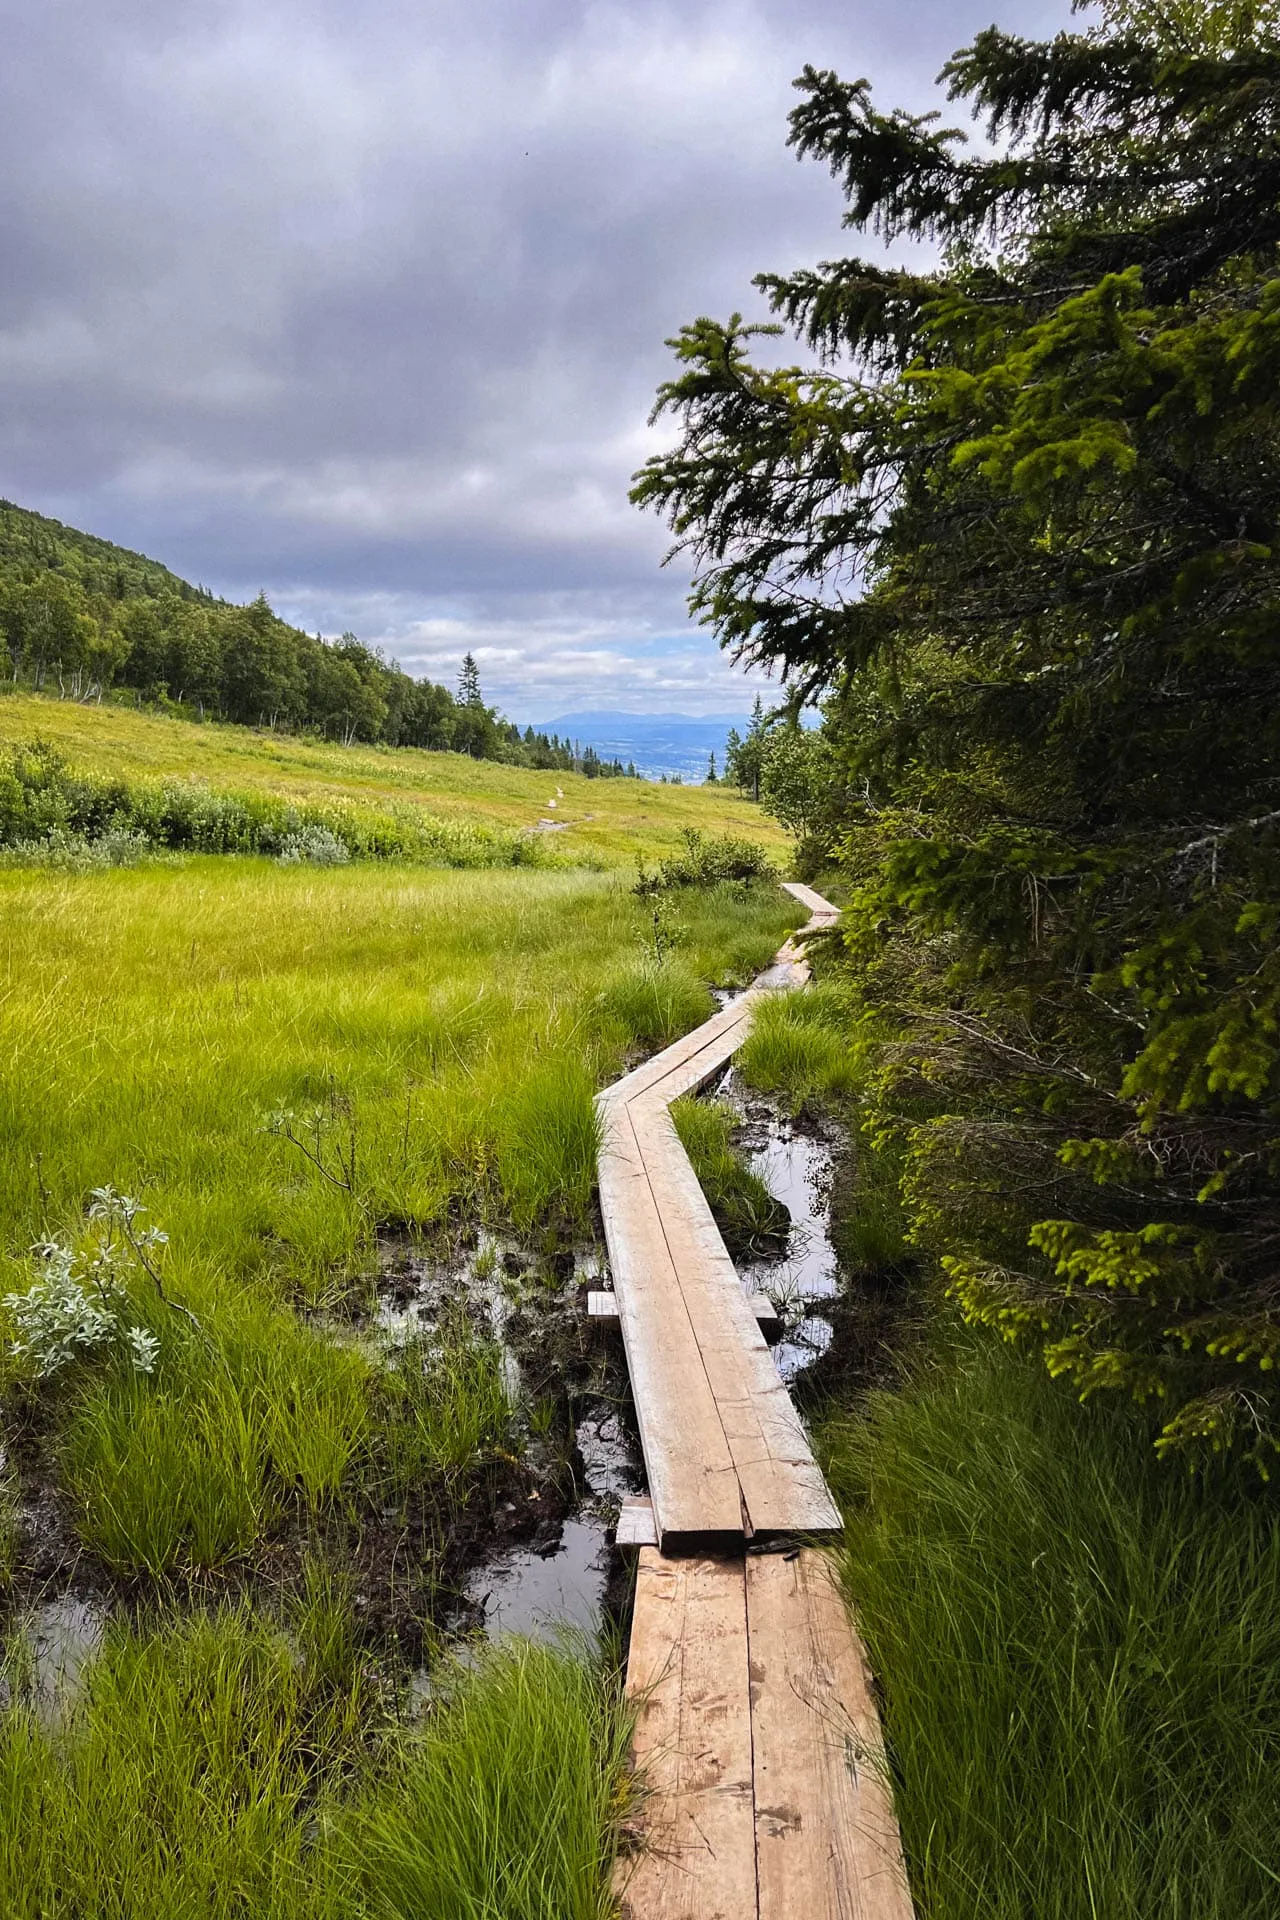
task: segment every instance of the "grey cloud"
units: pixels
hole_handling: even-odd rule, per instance
[[[663,532],[626,506],[627,478],[652,443],[643,423],[667,367],[663,338],[692,315],[752,306],[751,273],[814,259],[841,247],[835,186],[783,149],[791,79],[806,59],[872,75],[883,98],[925,105],[940,60],[988,18],[988,4],[836,5],[833,0],[491,1],[485,5],[184,0],[10,3],[0,94],[0,389],[5,421],[0,491],[160,557],[229,594],[266,588],[281,608],[331,631],[350,625],[424,670],[444,671],[469,640],[485,648],[512,708],[555,705],[566,659],[642,704],[683,686],[690,703],[722,707],[728,669],[682,611],[682,580],[658,572]],[[1002,17],[1025,32],[1063,24],[1068,4],[1009,0]]]

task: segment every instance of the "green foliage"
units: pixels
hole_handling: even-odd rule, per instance
[[[684,439],[637,476],[636,499],[665,513],[698,566],[693,605],[736,653],[789,674],[795,698],[823,697],[824,741],[780,758],[777,804],[798,824],[810,751],[833,770],[810,788],[822,831],[851,879],[846,958],[879,1043],[859,1037],[872,1129],[891,1140],[913,1243],[942,1257],[968,1317],[1034,1346],[1085,1395],[1106,1388],[1161,1402],[1161,1448],[1199,1454],[1239,1446],[1263,1466],[1280,1436],[1275,1187],[1280,1164],[1280,550],[1280,173],[1280,42],[1273,8],[1113,5],[1098,30],[1037,45],[991,27],[948,63],[945,79],[984,118],[997,150],[983,157],[935,120],[876,110],[866,83],[806,69],[790,137],[843,184],[851,226],[932,241],[944,265],[924,273],[850,259],[760,282],[779,317],[824,357],[817,367],[755,368],[749,327],[699,320],[674,342],[681,368],[658,401],[683,421]],[[755,744],[765,801],[777,719]]]
[[[677,1100],[671,1108],[672,1119],[728,1249],[735,1259],[759,1255],[785,1246],[791,1222],[785,1207],[772,1196],[764,1182],[752,1172],[731,1141],[735,1118],[731,1110],[709,1101],[688,1097]]]
[[[73,771],[57,748],[39,740],[0,750],[0,848],[13,848],[19,864],[46,864],[90,871],[94,866],[129,864],[150,851],[271,854],[286,864],[338,865],[351,858],[394,859],[458,867],[539,864],[542,849],[529,836],[477,823],[440,819],[407,805],[384,813],[338,801],[297,805],[264,793],[219,793],[192,782],[144,783]]]
[[[1121,1913],[1135,1920],[1260,1920],[1274,1911],[1279,1862],[1273,1786],[1280,1755],[1280,1522],[1273,1497],[1245,1496],[1220,1481],[1162,1473],[1126,1407],[1096,1404],[1082,1411],[1039,1370],[997,1346],[968,1343],[941,1357],[901,1394],[878,1396],[864,1420],[839,1419],[823,1436],[828,1471],[849,1517],[842,1566],[880,1688],[895,1774],[895,1800],[919,1911],[940,1920],[1089,1920]]]
[[[715,1005],[705,984],[685,961],[669,955],[657,963],[648,957],[619,971],[604,985],[599,999],[603,1014],[613,1023],[649,1047],[663,1047],[713,1014]]]
[[[246,1609],[194,1615],[174,1626],[112,1627],[90,1670],[86,1692],[53,1723],[17,1707],[0,1714],[0,1879],[10,1920],[68,1920],[91,1912],[115,1919],[235,1920],[247,1912],[288,1920],[384,1920],[389,1915],[510,1916],[512,1920],[604,1920],[617,1814],[622,1801],[629,1724],[615,1690],[586,1656],[514,1642],[466,1664],[437,1669],[431,1716],[420,1733],[394,1737],[372,1668],[356,1658],[351,1611],[332,1577],[313,1569],[292,1622],[296,1641]]]
[[[113,1568],[157,1576],[176,1568],[209,1569],[248,1551],[271,1516],[272,1502],[260,1432],[232,1382],[216,1368],[199,1382],[199,1392],[178,1391],[126,1374],[85,1389],[68,1422],[62,1456],[62,1475],[85,1543]]]
[[[588,1221],[594,1195],[599,1126],[594,1107],[595,1084],[585,1062],[561,1057],[527,1076],[505,1107],[497,1149],[497,1176],[505,1211],[518,1228],[528,1230],[537,1220],[556,1220],[581,1230]]]
[[[860,1084],[858,1065],[850,1047],[848,1000],[837,986],[821,986],[806,993],[769,997],[758,1005],[751,1030],[738,1056],[738,1067],[747,1083],[785,1096],[797,1112],[809,1101],[822,1101],[853,1093]]]
[[[670,888],[710,887],[727,882],[749,883],[756,880],[772,878],[774,871],[764,850],[752,842],[731,834],[709,836],[694,827],[682,828],[683,852],[662,860],[653,876],[641,869],[635,892],[642,895]]]
[[[318,1789],[323,1805],[360,1753],[359,1715],[370,1707],[367,1683],[330,1694],[297,1658],[282,1634],[244,1610],[194,1615],[174,1628],[113,1626],[91,1671],[89,1688],[64,1719],[52,1725],[21,1709],[0,1714],[0,1880],[11,1920],[66,1920],[89,1913],[125,1920],[262,1913],[277,1919],[351,1913],[334,1883],[330,1903],[308,1834]]]
[[[399,1499],[422,1492],[434,1481],[458,1491],[500,1452],[510,1453],[515,1412],[504,1376],[501,1352],[492,1340],[479,1335],[460,1314],[448,1318],[438,1335],[406,1342],[382,1382],[375,1440],[375,1472],[384,1490]]]
[[[625,1800],[630,1721],[615,1689],[590,1663],[572,1653],[513,1640],[487,1655],[479,1665],[436,1670],[437,1698],[422,1735],[409,1744],[386,1789],[358,1804],[338,1829],[337,1851],[364,1893],[371,1912],[397,1920],[498,1920],[606,1920],[615,1910],[608,1888],[618,1817]]]

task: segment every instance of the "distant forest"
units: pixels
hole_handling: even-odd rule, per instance
[[[248,725],[319,735],[328,739],[456,751],[478,758],[600,777],[635,776],[635,768],[553,735],[518,728],[484,703],[475,662],[469,654],[462,664],[457,692],[412,676],[349,632],[331,642],[281,621],[262,594],[249,605],[232,604],[190,584],[156,561],[0,500],[0,625],[13,683],[83,701],[100,699],[111,690],[130,689],[139,702]]]

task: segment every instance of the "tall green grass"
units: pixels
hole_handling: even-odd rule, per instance
[[[857,1088],[857,1066],[850,1044],[850,1008],[847,994],[834,985],[818,985],[803,993],[771,996],[758,1004],[752,1028],[738,1056],[739,1069],[748,1084],[783,1095],[797,1111],[808,1101],[852,1094]]]
[[[624,1804],[630,1724],[614,1689],[584,1657],[515,1640],[490,1653],[477,1674],[460,1666],[437,1675],[437,1702],[421,1738],[409,1748],[388,1789],[358,1807],[342,1829],[341,1854],[355,1865],[370,1911],[394,1920],[603,1920],[615,1911],[608,1889],[618,1818]]]
[[[628,1730],[614,1690],[587,1656],[514,1643],[466,1667],[442,1667],[425,1727],[408,1735],[395,1731],[377,1680],[357,1658],[340,1595],[315,1585],[292,1637],[247,1609],[189,1616],[176,1626],[113,1627],[88,1673],[87,1690],[52,1724],[19,1707],[0,1714],[0,1909],[8,1920],[400,1920],[596,1920],[609,1911],[607,1890]]]
[[[198,1393],[174,1393],[134,1375],[114,1377],[87,1390],[71,1416],[62,1449],[62,1472],[84,1541],[113,1568],[157,1575],[182,1562],[198,1570],[213,1567],[247,1550],[272,1516],[274,1503],[254,1425],[229,1380],[215,1372]]]
[[[757,1254],[785,1242],[790,1223],[788,1211],[774,1198],[763,1181],[753,1173],[731,1139],[736,1118],[728,1107],[691,1097],[682,1097],[673,1103],[670,1114],[730,1254],[737,1258]]]
[[[380,1493],[402,1499],[439,1481],[449,1489],[515,1445],[514,1410],[504,1376],[501,1352],[494,1341],[476,1333],[460,1313],[447,1317],[439,1333],[405,1342],[381,1384],[374,1470]]]
[[[51,741],[77,771],[160,790],[180,782],[245,797],[272,795],[297,808],[351,808],[367,819],[426,811],[434,821],[476,825],[487,831],[532,829],[546,816],[565,830],[545,836],[555,860],[628,866],[684,851],[684,830],[745,836],[785,860],[790,842],[783,830],[730,785],[684,786],[597,779],[511,767],[461,754],[367,746],[348,747],[231,725],[205,724],[110,705],[92,706],[16,692],[0,679],[0,741],[13,743],[37,737]]]
[[[1265,1920],[1280,1910],[1280,1506],[1275,1493],[1189,1479],[1158,1464],[1126,1409],[1079,1405],[1036,1366],[990,1345],[963,1344],[940,1360],[903,1394],[876,1398],[868,1415],[827,1429],[828,1469],[849,1513],[843,1568],[882,1690],[897,1779],[897,1805],[922,1920]]]
[[[196,1920],[196,1916],[337,1916],[346,1906],[334,1879],[327,1900],[313,1865],[307,1825],[315,1807],[360,1757],[360,1720],[370,1704],[355,1693],[319,1689],[283,1635],[246,1612],[194,1614],[171,1629],[114,1627],[88,1673],[87,1690],[62,1721],[50,1724],[19,1708],[0,1715],[0,1882],[5,1920]]]
[[[500,1423],[470,1373],[453,1415],[427,1415],[378,1387],[366,1356],[299,1316],[296,1308],[368,1303],[378,1221],[427,1232],[466,1213],[531,1235],[587,1229],[594,1185],[595,1089],[623,1069],[634,1049],[697,1023],[708,1004],[704,979],[765,962],[795,913],[779,894],[723,888],[681,899],[679,963],[660,969],[658,1017],[618,988],[646,971],[644,908],[623,882],[584,873],[449,873],[349,867],[320,872],[209,858],[176,870],[0,874],[0,1136],[0,1235],[13,1263],[4,1290],[23,1286],[23,1249],[50,1231],[73,1232],[88,1190],[103,1183],[140,1195],[170,1237],[163,1259],[166,1292],[199,1320],[198,1332],[141,1288],[162,1355],[154,1380],[92,1372],[60,1391],[60,1469],[85,1541],[114,1568],[152,1573],[215,1565],[249,1552],[294,1502],[314,1514],[388,1476],[402,1498],[410,1470],[459,1485],[457,1465],[497,1443],[465,1441],[468,1419],[490,1434]]]

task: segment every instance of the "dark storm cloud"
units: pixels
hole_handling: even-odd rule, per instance
[[[882,6],[787,0],[551,4],[551,0],[338,4],[9,0],[0,83],[0,492],[158,556],[228,594],[266,588],[280,608],[313,627],[383,639],[416,669],[448,674],[468,643],[480,653],[487,688],[517,713],[572,703],[724,708],[735,692],[711,641],[686,623],[681,578],[658,572],[664,534],[626,505],[627,477],[655,442],[644,418],[667,363],[662,340],[694,314],[752,307],[751,274],[839,250],[839,199],[827,176],[784,151],[790,80],[806,60],[873,77],[881,100],[923,107],[945,54],[988,20],[993,0]],[[1003,22],[1027,33],[1067,20],[1067,1],[1005,0]]]

